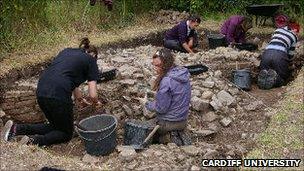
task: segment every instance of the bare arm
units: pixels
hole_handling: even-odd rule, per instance
[[[98,100],[97,90],[97,86],[96,81],[90,81],[89,80],[88,85],[89,96],[93,102],[97,102]]]
[[[193,46],[193,39],[194,41],[193,37],[190,37],[189,39],[189,43],[188,44],[189,48],[191,48],[192,50]]]
[[[182,45],[187,52],[190,53],[194,53],[186,42],[182,44]]]
[[[75,100],[80,99],[82,98],[82,94],[79,88],[77,87],[76,87],[73,92],[74,98]]]

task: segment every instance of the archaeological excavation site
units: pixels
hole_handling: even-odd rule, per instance
[[[73,138],[69,143],[50,146],[41,148],[55,155],[70,156],[103,168],[131,170],[200,170],[201,160],[217,158],[226,159],[235,159],[244,158],[256,145],[256,140],[261,132],[265,131],[268,126],[269,120],[272,115],[271,108],[283,97],[287,86],[266,90],[259,89],[257,85],[257,75],[259,71],[260,56],[270,38],[270,36],[254,34],[261,39],[257,50],[253,51],[240,50],[235,48],[223,47],[212,49],[208,48],[208,39],[206,35],[206,29],[199,29],[201,46],[194,55],[184,53],[174,52],[176,64],[182,66],[201,64],[208,67],[208,71],[195,75],[191,75],[191,105],[186,132],[191,140],[191,145],[183,146],[178,146],[174,143],[164,144],[150,144],[148,148],[140,152],[136,152],[124,145],[125,125],[128,120],[133,120],[147,121],[155,117],[155,113],[145,113],[138,99],[144,97],[147,92],[150,100],[154,98],[155,93],[151,88],[154,79],[153,68],[151,62],[153,54],[162,47],[162,41],[163,31],[148,33],[147,35],[123,42],[100,46],[97,64],[100,71],[104,72],[117,69],[114,79],[98,83],[98,94],[104,110],[96,110],[89,108],[81,110],[74,108],[74,121],[78,122],[87,117],[98,114],[109,114],[114,116],[118,122],[116,133],[117,147],[110,155],[96,157],[88,155],[85,150],[84,140],[75,132]],[[46,122],[37,103],[35,94],[39,77],[42,72],[50,64],[46,63],[21,70],[11,72],[9,76],[3,80],[1,87],[1,103],[0,128],[10,119],[18,123],[33,123]],[[251,82],[249,89],[243,90],[234,83],[233,79],[235,70],[246,69],[250,72]],[[295,56],[296,64],[293,71],[293,78],[291,82],[295,79],[304,62],[304,43],[301,39],[298,44]],[[169,17],[165,15],[157,21],[161,22]],[[86,86],[81,86],[82,92],[87,93]]]

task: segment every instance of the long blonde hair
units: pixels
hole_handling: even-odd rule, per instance
[[[152,89],[155,91],[157,91],[159,88],[161,80],[162,80],[170,69],[175,66],[174,60],[175,61],[174,57],[170,50],[165,48],[163,48],[159,50],[153,55],[153,58],[159,58],[161,61],[162,66],[161,67],[162,71],[161,72],[157,77],[155,81]]]

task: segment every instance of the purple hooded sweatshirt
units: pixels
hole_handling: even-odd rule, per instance
[[[189,70],[183,67],[178,66],[169,70],[165,77],[161,80],[159,89],[157,92],[155,101],[149,102],[146,103],[146,108],[150,111],[157,112],[157,120],[174,121],[182,121],[186,120],[188,116],[191,96],[191,87],[189,78],[190,76]]]
[[[234,42],[237,43],[245,43],[245,31],[242,29],[241,24],[244,19],[244,16],[234,15],[236,16],[231,16],[230,18],[225,21],[221,28],[221,33],[225,36],[228,43]]]

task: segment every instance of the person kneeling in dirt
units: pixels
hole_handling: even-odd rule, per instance
[[[36,93],[38,104],[48,121],[48,123],[26,124],[15,124],[10,120],[6,123],[1,133],[3,141],[10,141],[14,139],[14,136],[21,135],[25,135],[21,140],[21,144],[33,144],[41,146],[67,142],[72,138],[74,126],[73,121],[73,102],[71,97],[73,93],[77,105],[85,105],[85,104],[98,106],[102,104],[98,101],[96,80],[98,79],[97,53],[97,49],[95,46],[91,46],[89,41],[87,38],[83,38],[80,45],[80,48],[67,48],[60,52],[57,57],[53,60],[50,66],[44,71],[39,80]],[[89,96],[88,100],[83,99],[81,92],[78,87],[87,80]]]
[[[201,20],[199,16],[194,15],[189,17],[186,21],[182,21],[177,25],[176,25],[171,29],[166,32],[164,42],[164,47],[165,47],[172,50],[176,50],[182,52],[194,53],[192,49],[198,46],[198,34],[195,28],[200,24]]]
[[[174,131],[185,130],[187,123],[187,119],[189,111],[191,92],[190,80],[189,79],[190,75],[189,71],[185,68],[174,64],[174,58],[172,54],[169,49],[163,49],[159,50],[153,55],[152,64],[157,75],[153,88],[156,92],[156,96],[154,101],[146,101],[142,102],[147,110],[157,113],[156,120],[156,124],[161,125],[157,133],[160,138],[160,143],[167,143],[163,141],[162,142],[161,137],[170,131]]]
[[[245,39],[246,33],[251,27],[252,29],[252,20],[249,18],[244,16],[236,15],[234,16],[232,16],[225,21],[221,27],[220,32],[225,36],[227,44],[231,46],[232,46],[237,43],[246,43],[246,37]]]
[[[267,46],[261,57],[260,70],[258,77],[258,86],[262,89],[270,89],[274,87],[279,87],[286,84],[291,75],[291,71],[288,67],[292,64],[292,60],[294,55],[295,48],[298,38],[297,38],[299,31],[300,27],[298,23],[294,22],[290,22],[287,26],[280,28],[276,29],[272,36],[271,40]]]

